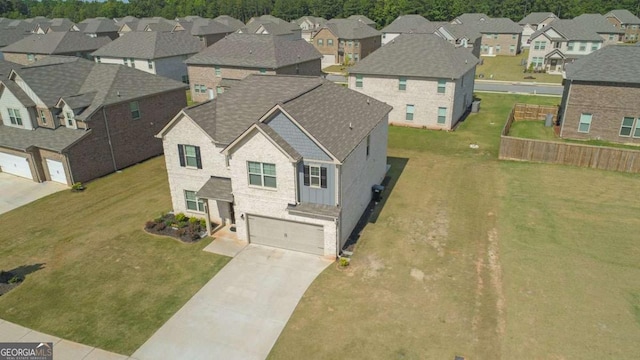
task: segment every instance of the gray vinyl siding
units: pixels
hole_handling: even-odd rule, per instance
[[[324,161],[331,161],[332,159],[319,147],[297,126],[282,113],[279,113],[270,120],[269,120],[268,125],[300,154],[303,158],[308,159]]]
[[[335,164],[327,164],[315,163],[312,161],[304,161],[298,163],[298,179],[299,201],[305,203],[311,203],[335,206],[335,189],[336,185],[335,180]],[[304,185],[304,165],[311,165],[325,167],[327,170],[327,188],[317,188]]]

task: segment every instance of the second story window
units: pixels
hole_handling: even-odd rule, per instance
[[[407,85],[407,81],[406,77],[400,77],[399,80],[399,85],[398,89],[401,90],[406,90]]]
[[[34,62],[35,60],[35,55],[30,53],[28,54],[27,55],[27,60],[30,62]]]
[[[446,80],[444,79],[439,79],[438,82],[437,89],[437,93],[441,93],[444,94],[446,90]]]
[[[199,84],[194,84],[194,92],[197,93],[206,93],[207,90],[205,85]]]
[[[132,118],[133,119],[135,120],[140,118],[141,117],[141,113],[139,107],[139,103],[136,101],[134,101],[130,103],[130,110]]]
[[[333,46],[333,39],[327,39],[327,46]]]
[[[17,109],[7,108],[10,119],[11,124],[15,125],[22,126],[23,124],[19,109]]]
[[[193,168],[202,169],[202,164],[200,151],[200,147],[191,145],[183,145],[178,145],[178,150],[180,165],[182,167],[189,167]]]
[[[148,69],[152,70],[153,68],[153,62],[152,60],[148,60]]]
[[[275,164],[256,162],[248,161],[248,175],[249,185],[264,187],[275,188],[277,187],[276,176],[276,166]]]
[[[74,127],[74,120],[73,113],[71,112],[66,112],[65,115],[65,117],[67,121],[67,126],[70,127]]]
[[[266,69],[262,68],[259,70],[260,74],[266,74]]]
[[[363,75],[356,75],[355,78],[356,78],[355,83],[356,88],[363,88]]]
[[[323,46],[323,39],[318,39],[317,41],[317,45],[319,46]]]
[[[123,65],[126,65],[124,66],[128,65],[128,59],[127,58],[123,58]]]
[[[586,51],[587,44],[585,43],[587,42],[581,42],[579,47],[579,51],[583,52]]]
[[[215,76],[217,77],[221,77],[221,68],[218,66],[214,66],[215,72]]]
[[[97,63],[101,63],[101,57],[100,56],[96,56],[95,59]]]
[[[133,69],[134,68],[136,67],[135,64],[135,60],[132,58],[129,59],[130,65]]]
[[[47,119],[46,114],[44,110],[39,110],[40,119],[42,124],[46,125],[47,123]]]

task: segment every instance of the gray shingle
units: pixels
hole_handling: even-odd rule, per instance
[[[202,46],[198,38],[191,35],[185,31],[168,32],[146,31],[144,32],[130,32],[123,35],[92,53],[93,56],[114,57],[123,57],[149,60],[184,55],[189,55],[194,54],[201,50]]]
[[[531,40],[543,33],[546,33],[549,29],[553,29],[567,40],[572,41],[602,41],[602,38],[594,31],[586,28],[581,24],[571,19],[558,19],[560,20],[555,20],[545,27],[535,32],[531,35]]]
[[[306,20],[307,20],[311,23],[319,27],[323,26],[327,21],[327,20],[321,17],[309,16],[304,16],[292,21],[295,23],[299,26]]]
[[[531,24],[532,25],[536,25],[541,23],[545,20],[549,18],[557,18],[557,17],[554,13],[548,12],[533,12],[524,17],[522,20],[520,20],[518,24],[523,25]]]
[[[313,46],[303,39],[292,40],[276,36],[252,34],[234,34],[227,36],[185,61],[188,64],[234,66],[256,68],[275,69],[294,64],[301,63],[321,58],[321,54]]]
[[[360,21],[361,22],[369,26],[375,26],[377,25],[376,22],[369,18],[363,15],[359,15],[355,14],[348,17],[347,19]]]
[[[640,84],[640,61],[629,61],[629,59],[636,59],[640,58],[640,47],[636,46],[630,46],[618,45],[616,46],[608,46],[594,52],[575,61],[574,63],[566,65],[566,78],[570,80],[586,81],[609,82]]]
[[[617,28],[602,15],[600,14],[583,14],[576,17],[572,20],[587,30],[595,32],[601,34],[612,34],[610,33],[624,34],[625,30]]]
[[[87,36],[80,32],[54,32],[47,34],[34,34],[5,47],[2,52],[9,53],[15,53],[52,54],[63,54],[77,52],[93,51],[107,44],[112,41],[107,37],[93,37]]]
[[[363,39],[372,37],[381,36],[381,32],[357,20],[349,19],[333,19],[326,22],[324,27],[328,28],[338,39]]]
[[[35,146],[44,149],[60,152],[91,132],[79,129],[71,129],[64,127],[59,127],[54,130],[46,128],[39,127],[32,131],[6,126],[0,126],[0,146],[17,150],[24,151],[30,147]]]
[[[201,189],[197,191],[196,195],[201,198],[205,198],[214,200],[218,200],[228,202],[233,202],[234,200],[232,193],[231,178],[225,178],[212,176],[202,187]]]
[[[456,79],[467,73],[471,69],[476,66],[478,59],[465,48],[457,48],[445,40],[435,35],[425,34],[402,34],[365,58],[352,67],[349,72],[353,74],[367,74],[401,76],[412,76],[432,78],[443,78]]]
[[[234,18],[227,15],[221,15],[213,19],[214,20],[219,22],[229,27],[233,30],[236,31],[246,25],[239,20]]]
[[[640,18],[639,18],[628,10],[624,9],[616,9],[618,10],[613,10],[603,16],[607,17],[611,17],[610,16],[617,18],[620,22],[622,24],[627,24],[640,25]]]
[[[244,34],[255,34],[260,28],[264,28],[270,35],[288,35],[300,30],[299,26],[294,23],[290,23],[278,18],[268,15],[264,15],[259,17],[251,18],[245,26],[237,31]]]
[[[113,32],[118,32],[119,26],[112,19],[108,19],[103,17],[99,17],[97,18],[92,18],[86,19],[76,25],[81,33],[94,34]]]
[[[408,14],[410,15],[401,15],[396,18],[393,22],[381,30],[384,33],[411,33],[409,32],[417,33],[426,25],[430,23],[430,21],[420,15]]]

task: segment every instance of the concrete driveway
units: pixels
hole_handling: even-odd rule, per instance
[[[226,359],[265,359],[273,346],[305,291],[312,282],[331,262],[314,255],[250,244],[235,257],[198,292],[141,347],[131,357],[142,360],[150,359]]]
[[[54,182],[50,182],[38,183],[28,179],[4,173],[0,173],[0,214],[4,213],[56,192],[68,189],[66,185]]]

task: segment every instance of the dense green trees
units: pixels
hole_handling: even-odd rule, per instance
[[[0,16],[11,18],[23,18],[36,16],[59,17],[66,17],[76,22],[88,17],[106,16],[111,18],[132,15],[138,17],[162,16],[169,19],[187,15],[199,15],[205,17],[215,17],[224,13],[246,22],[250,17],[269,13],[287,20],[295,19],[304,15],[320,16],[328,19],[336,17],[345,17],[355,14],[363,14],[374,20],[381,26],[388,24],[401,14],[420,14],[434,21],[449,20],[465,12],[482,12],[494,17],[508,17],[517,21],[529,12],[540,11],[551,11],[563,18],[569,18],[584,13],[605,13],[614,8],[626,8],[636,15],[640,10],[640,0],[478,0],[474,1],[462,0],[129,0],[128,4],[117,0],[109,0],[102,2],[71,0],[0,0]]]

